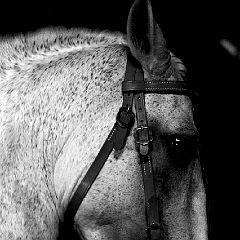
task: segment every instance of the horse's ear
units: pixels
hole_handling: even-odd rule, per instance
[[[128,44],[133,55],[142,65],[143,68],[151,75],[160,75],[164,73],[169,65],[170,61],[170,54],[167,48],[165,40],[162,34],[161,30],[153,18],[153,14],[151,4],[149,0],[136,0],[131,9],[128,17],[127,28],[127,32]]]

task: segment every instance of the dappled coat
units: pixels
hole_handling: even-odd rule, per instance
[[[100,149],[115,121],[116,114],[122,102],[121,83],[124,78],[128,51],[141,63],[146,81],[162,78],[163,80],[176,81],[177,76],[185,77],[185,67],[167,48],[162,32],[153,18],[150,2],[146,0],[137,0],[130,10],[127,26],[127,34],[93,31],[82,29],[49,28],[25,35],[2,38],[0,44],[0,208],[0,240],[57,239],[59,234],[59,220],[64,221],[64,212],[76,189]],[[163,239],[207,239],[207,228],[205,198],[205,193],[197,151],[192,151],[198,140],[198,132],[194,124],[191,101],[188,96],[169,94],[146,94],[145,103],[149,125],[152,129],[154,138],[152,155],[157,195],[159,199]],[[93,240],[101,239],[108,240],[145,240],[146,231],[144,193],[141,173],[132,130],[123,150],[113,151],[80,207],[75,216],[75,228],[82,239]],[[175,148],[180,143],[181,149]]]

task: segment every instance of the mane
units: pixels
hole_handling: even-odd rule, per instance
[[[87,48],[91,48],[103,46],[114,45],[127,45],[127,41],[125,35],[119,32],[111,32],[106,30],[102,31],[95,30],[91,30],[84,28],[73,28],[69,29],[62,27],[51,27],[47,28],[40,29],[34,32],[30,32],[26,34],[18,34],[11,36],[10,35],[2,36],[0,39],[0,65],[1,67],[0,72],[5,69],[8,69],[19,64],[23,64],[30,60],[34,60],[37,58],[56,55],[62,52],[67,52],[75,50],[81,50]]]
[[[186,76],[187,70],[182,61],[180,61],[182,60],[178,58],[171,52],[170,51],[172,65],[174,68],[175,69],[180,73],[183,78],[187,77]]]

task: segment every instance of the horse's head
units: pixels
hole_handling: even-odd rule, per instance
[[[194,123],[192,103],[190,97],[183,94],[165,93],[154,93],[150,92],[144,92],[143,107],[146,111],[146,118],[152,134],[152,141],[150,154],[152,159],[156,194],[159,204],[158,210],[161,221],[160,225],[163,239],[207,239],[205,201],[205,195],[198,155],[198,132]],[[132,129],[126,143],[125,147],[119,151],[114,151],[109,157],[93,185],[85,197],[82,201],[75,218],[79,229],[79,233],[84,235],[87,239],[144,239],[146,224],[145,220],[144,187],[139,162],[140,158],[135,143],[136,135]],[[99,78],[88,78],[87,85],[90,81],[98,83],[90,88],[92,92],[86,93],[86,99],[92,98],[91,107],[94,111],[93,115],[89,113],[90,108],[86,107],[85,115],[88,120],[80,126],[73,138],[77,146],[70,149],[77,149],[78,153],[73,155],[73,159],[77,159],[75,165],[69,168],[69,179],[72,179],[72,170],[80,172],[77,180],[74,174],[75,183],[89,184],[82,180],[89,166],[94,160],[115,118],[117,109],[123,101],[120,88],[125,72],[126,48],[115,44],[113,48],[97,53],[95,47],[89,54],[99,57],[90,60],[94,66],[99,65],[101,79],[107,79],[107,73],[111,72],[111,79],[103,84],[105,91],[98,94],[100,100],[95,101]],[[140,63],[144,73],[144,83],[149,82],[185,82],[186,70],[181,61],[169,51],[160,28],[154,20],[150,0],[136,0],[130,11],[127,24],[127,48],[130,48],[131,53]],[[102,58],[114,60],[112,64],[102,63]],[[86,73],[95,71],[96,67],[92,68],[90,64]],[[73,153],[65,151],[66,158]],[[64,158],[64,163],[70,167],[71,162],[66,162]],[[105,56],[111,52],[111,58]],[[107,102],[110,97],[111,105]],[[57,170],[57,174],[64,172]],[[94,125],[97,130],[93,131]],[[116,69],[120,72],[118,76]],[[115,80],[116,84],[112,87]]]

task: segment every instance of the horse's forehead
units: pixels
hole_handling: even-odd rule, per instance
[[[185,133],[192,134],[196,133],[197,131],[194,125],[191,100],[186,96],[181,95],[165,94],[146,94],[145,99],[146,108],[148,116],[148,120],[151,122],[157,123],[159,130],[164,133],[177,134]]]

